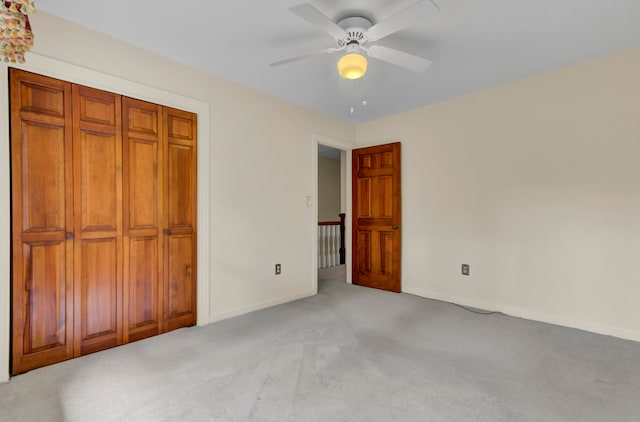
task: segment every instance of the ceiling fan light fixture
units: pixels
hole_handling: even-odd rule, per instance
[[[367,60],[363,55],[356,53],[349,53],[341,57],[337,65],[340,76],[346,79],[358,79],[362,77],[366,73],[368,64]]]

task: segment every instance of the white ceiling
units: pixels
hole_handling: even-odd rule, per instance
[[[75,22],[138,46],[292,102],[353,123],[359,123],[473,92],[488,87],[640,45],[640,0],[435,0],[442,10],[440,14],[382,40],[379,44],[401,49],[433,60],[434,64],[425,73],[415,73],[371,58],[367,75],[358,81],[347,81],[338,76],[335,66],[340,54],[321,56],[279,67],[269,67],[269,63],[292,56],[333,46],[332,38],[287,10],[306,0],[244,0],[222,1],[201,0],[109,1],[65,0],[36,2],[39,9]],[[310,0],[311,4],[332,19],[337,20],[352,15],[363,15],[375,23],[411,4],[416,0]],[[367,107],[361,106],[366,97]],[[350,114],[352,104],[355,112]]]

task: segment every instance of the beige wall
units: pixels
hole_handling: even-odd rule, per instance
[[[366,145],[398,140],[403,146],[403,290],[427,297],[439,298],[508,312],[512,314],[640,340],[640,272],[635,268],[640,256],[640,49],[635,49],[361,125],[357,129],[357,144]],[[460,276],[461,263],[471,264],[471,277]]]
[[[339,221],[338,215],[341,211],[341,173],[340,160],[334,160],[322,157],[318,157],[318,221]]]
[[[209,218],[211,232],[198,234],[208,238],[211,246],[211,260],[198,264],[210,266],[210,320],[217,319],[298,297],[313,294],[312,269],[315,218],[314,209],[306,206],[306,197],[313,192],[312,179],[313,133],[320,133],[351,142],[355,137],[355,128],[350,125],[224,80],[215,76],[158,56],[44,13],[38,13],[31,18],[37,35],[35,53],[135,82],[206,102],[210,107],[210,139],[200,139],[199,143],[209,142],[211,149],[211,215],[198,217]],[[6,303],[9,273],[6,267],[0,281],[2,304]],[[4,234],[10,214],[8,202],[4,202],[0,215]],[[8,350],[8,334],[3,326],[0,348]],[[8,180],[8,157],[2,157],[2,176]],[[274,276],[274,263],[282,263],[282,276]],[[6,375],[6,362],[0,362],[0,382]],[[3,251],[8,251],[9,245],[3,243]]]

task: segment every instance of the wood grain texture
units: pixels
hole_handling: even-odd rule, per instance
[[[196,115],[94,89],[13,69],[10,74],[11,99],[12,225],[12,374],[22,373],[34,368],[195,324],[196,320],[196,224],[197,218]]]
[[[164,331],[164,316],[163,253],[162,231],[164,194],[161,182],[164,178],[162,138],[162,106],[130,98],[123,98],[123,115],[124,221],[124,289],[125,293],[124,310],[124,342],[130,342],[156,335]]]
[[[396,292],[401,292],[400,261],[401,263],[401,180],[400,143],[389,144],[353,150],[352,154],[352,179],[353,211],[353,274],[352,279],[354,284]]]
[[[71,157],[72,153],[72,141],[71,84],[14,69],[10,69],[12,192],[12,265],[12,373],[16,374],[38,367],[73,357],[73,257],[72,242],[64,236],[73,226]]]
[[[164,191],[164,223],[165,227],[164,244],[164,278],[165,300],[164,305],[165,327],[167,331],[186,326],[194,325],[196,321],[196,220],[197,200],[196,196],[197,180],[196,155],[197,142],[196,135],[196,114],[186,112],[165,107],[163,111],[164,133],[165,168]]]
[[[75,323],[74,328],[74,352],[76,356],[123,344],[122,320],[123,316],[123,237],[121,99],[119,95],[73,84],[73,132],[74,146],[73,154],[74,186],[74,298]]]

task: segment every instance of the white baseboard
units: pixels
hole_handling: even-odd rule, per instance
[[[316,295],[316,293],[311,291],[306,291],[282,297],[272,300],[238,308],[227,311],[217,313],[210,315],[209,322],[211,323],[241,315],[255,311],[279,305],[285,303]]]
[[[624,328],[614,327],[577,319],[542,313],[511,306],[478,301],[466,298],[456,297],[429,291],[414,289],[403,289],[403,292],[426,298],[455,303],[457,304],[480,309],[500,312],[515,317],[572,328],[578,329],[604,335],[640,342],[640,331],[632,330]]]

